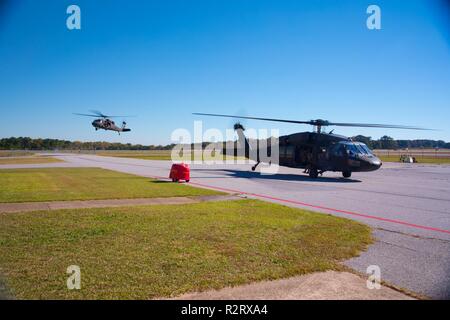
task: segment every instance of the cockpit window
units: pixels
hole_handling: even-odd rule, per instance
[[[364,144],[359,145],[365,150],[368,155],[372,155],[372,153],[370,149]]]
[[[357,154],[368,155],[372,155],[372,153],[368,147],[365,144],[361,143],[343,143],[343,145],[348,154]]]
[[[367,151],[361,146],[363,145],[357,144],[354,145],[358,148],[359,152],[359,153],[363,154],[367,154]]]
[[[346,148],[347,153],[352,154],[352,153],[355,154],[360,153],[357,148],[355,144],[344,144],[345,150]]]

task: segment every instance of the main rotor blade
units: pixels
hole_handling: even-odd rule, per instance
[[[105,117],[110,118],[124,118],[137,117],[134,115],[115,115],[109,116],[109,115]]]
[[[97,110],[89,110],[90,112],[95,113],[98,117],[107,118],[123,118],[134,117],[136,116],[119,115],[106,115],[101,112]]]
[[[91,112],[95,114],[100,117],[106,118],[109,117],[105,115],[101,112],[97,110],[88,110]]]
[[[72,113],[75,115],[85,116],[94,117],[98,118],[99,116],[98,115],[86,114],[76,113]]]
[[[218,117],[238,118],[243,119],[263,120],[264,121],[284,122],[286,123],[305,124],[309,124],[314,125],[314,121],[303,121],[287,120],[279,119],[265,118],[253,117],[241,116],[225,115],[219,114],[199,113],[192,113],[195,115],[211,116]]]
[[[382,128],[388,128],[399,129],[420,130],[435,130],[433,129],[425,128],[413,126],[396,125],[386,124],[376,124],[356,123],[337,123],[329,122],[328,125],[333,126],[355,127],[361,127]]]
[[[361,127],[384,128],[403,129],[418,130],[435,130],[431,129],[413,126],[396,125],[386,124],[377,124],[355,123],[345,123],[329,122],[325,120],[318,119],[318,120],[303,121],[291,120],[280,119],[268,118],[252,117],[242,116],[236,116],[219,114],[199,113],[193,113],[194,115],[198,115],[219,117],[236,118],[257,120],[278,122],[300,124],[307,124],[315,126],[334,126],[357,127]]]

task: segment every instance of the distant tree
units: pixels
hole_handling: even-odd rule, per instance
[[[358,136],[352,137],[352,140],[364,143],[365,144],[370,148],[373,148],[372,143],[371,137],[360,135],[356,135]]]
[[[394,149],[398,148],[398,146],[397,141],[396,141],[391,137],[384,135],[386,136],[384,136],[380,138],[381,148],[384,149]]]
[[[402,149],[410,148],[411,146],[411,141],[407,140],[397,140],[398,149],[399,148],[404,148]]]

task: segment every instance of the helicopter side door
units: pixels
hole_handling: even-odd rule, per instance
[[[295,165],[295,147],[291,145],[280,145],[279,150],[279,159],[280,165],[285,166],[291,167]]]
[[[329,154],[330,166],[335,171],[342,171],[346,168],[347,164],[348,156],[344,146],[340,143],[336,143],[336,144],[330,146]]]
[[[302,145],[298,145],[295,149],[295,166],[300,168],[304,168],[311,162],[312,158],[312,149]]]

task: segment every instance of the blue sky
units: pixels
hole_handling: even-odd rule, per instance
[[[377,138],[385,134],[402,139],[426,138],[450,141],[450,37],[449,16],[444,14],[443,1],[354,1],[267,1],[263,0],[183,1],[44,0],[9,1],[0,8],[0,100],[1,120],[0,137],[18,136],[45,137],[90,141],[99,140],[149,144],[165,144],[170,142],[170,133],[177,128],[192,129],[195,118],[191,112],[223,113],[305,120],[322,118],[337,122],[365,122],[416,125],[440,129],[430,132],[356,128],[336,128],[335,132],[347,135],[365,134]],[[97,109],[110,114],[131,114],[139,117],[127,119],[132,132],[119,136],[115,132],[95,131],[90,124],[91,119],[73,116],[72,112],[86,112],[90,109]],[[382,30],[372,31],[366,28],[366,8],[371,4],[379,4],[382,14]],[[279,128],[282,134],[310,130],[307,126],[247,121],[243,124],[256,128]],[[81,7],[82,30],[69,31],[66,27],[66,9],[72,3]],[[205,127],[227,128],[233,124],[230,119],[203,118]]]

